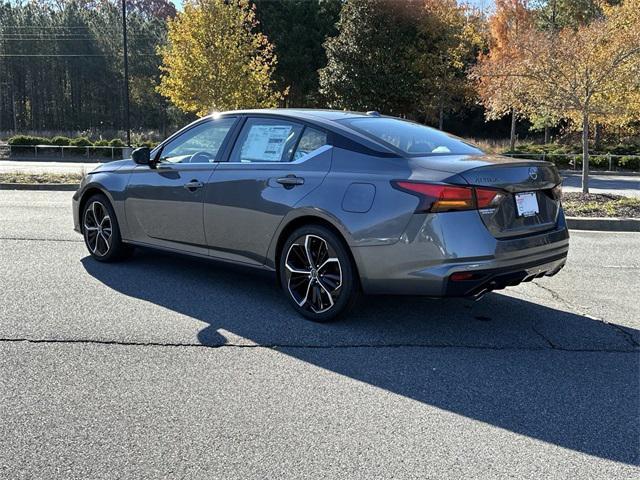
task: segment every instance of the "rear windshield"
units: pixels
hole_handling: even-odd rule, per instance
[[[458,138],[443,132],[417,123],[391,118],[369,118],[360,117],[344,119],[340,122],[367,136],[393,147],[408,155],[417,156],[428,155],[483,154],[480,149]]]

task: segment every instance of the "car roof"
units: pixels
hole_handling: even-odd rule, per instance
[[[205,120],[237,115],[259,115],[280,116],[290,119],[299,119],[324,128],[337,134],[350,143],[352,149],[354,141],[370,153],[374,153],[378,155],[398,155],[387,146],[354,130],[339,120],[354,118],[363,118],[382,117],[376,112],[365,113],[341,110],[321,109],[287,108],[274,108],[272,109],[243,109],[213,113],[198,119],[174,134],[167,141],[191,127]]]
[[[212,115],[236,115],[241,114],[245,115],[256,114],[280,115],[290,117],[315,120],[316,119],[334,121],[349,118],[369,116],[366,113],[340,110],[322,109],[290,108],[274,108],[272,109],[251,109],[227,111]]]

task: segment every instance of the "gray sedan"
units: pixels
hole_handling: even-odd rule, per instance
[[[561,179],[553,163],[516,160],[487,154],[465,141],[419,124],[370,112],[274,109],[225,112],[200,119],[177,132],[154,149],[135,149],[131,159],[104,164],[87,175],[73,198],[75,229],[83,235],[91,256],[102,263],[127,258],[135,246],[149,247],[250,266],[275,272],[284,293],[298,313],[314,321],[327,321],[350,309],[360,293],[479,297],[490,291],[558,272],[565,264],[570,239],[561,206]]]

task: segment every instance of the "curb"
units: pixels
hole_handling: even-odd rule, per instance
[[[613,171],[598,171],[590,170],[589,175],[618,176],[622,176],[633,177],[640,176],[640,172]],[[582,172],[578,170],[559,170],[559,173],[564,176],[581,176]]]
[[[79,188],[79,184],[66,184],[44,183],[40,184],[22,183],[0,183],[0,190],[28,190],[51,191],[75,191]]]
[[[566,217],[566,222],[569,229],[578,230],[612,231],[615,232],[640,232],[640,219],[634,218],[615,218],[607,217],[603,218],[589,217]]]

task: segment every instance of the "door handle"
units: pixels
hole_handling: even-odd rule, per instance
[[[196,180],[192,180],[184,185],[184,188],[192,192],[198,189],[203,187],[205,185],[201,182]]]
[[[284,177],[278,178],[276,181],[281,184],[286,188],[292,188],[295,186],[304,184],[304,178],[298,177],[292,174]]]

